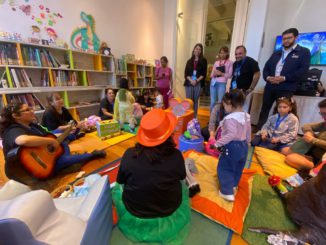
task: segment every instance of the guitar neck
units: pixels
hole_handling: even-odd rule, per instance
[[[72,129],[72,126],[71,126],[67,128],[61,135],[57,137],[57,141],[58,141],[60,145],[70,133]]]

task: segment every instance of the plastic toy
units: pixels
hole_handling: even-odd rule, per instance
[[[282,184],[282,181],[280,177],[273,175],[268,178],[268,182],[273,188],[277,188],[280,192],[282,194],[284,194],[288,192],[287,188]]]
[[[189,131],[185,131],[184,133],[184,137],[189,140],[192,138],[192,137]]]

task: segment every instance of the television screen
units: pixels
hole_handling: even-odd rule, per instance
[[[311,59],[310,61],[311,65],[326,65],[326,32],[313,32],[311,33],[300,33],[297,40],[297,43],[304,47],[308,48],[310,51],[311,55]],[[282,47],[282,36],[277,36],[275,46],[275,50],[281,49]]]

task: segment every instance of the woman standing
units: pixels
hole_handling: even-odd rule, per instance
[[[172,71],[170,67],[168,67],[168,60],[166,56],[162,56],[160,60],[161,66],[155,70],[155,76],[157,80],[157,87],[159,91],[163,97],[163,101],[165,109],[166,109],[169,107],[168,100],[169,98],[168,93],[171,88],[172,90]]]
[[[194,116],[196,119],[197,115],[198,107],[198,102],[200,94],[201,86],[200,87],[200,82],[205,79],[207,71],[207,61],[205,57],[204,59],[203,52],[203,45],[199,43],[194,46],[194,47],[191,58],[187,61],[185,69],[185,78],[184,87],[185,85],[186,98],[188,98],[192,100],[194,104]]]
[[[212,70],[211,74],[210,95],[211,98],[210,103],[210,110],[212,111],[213,107],[216,102],[221,103],[221,102],[226,90],[226,84],[228,79],[232,77],[233,65],[232,61],[229,60],[229,51],[228,47],[225,46],[220,48],[218,56],[218,59],[215,63]]]

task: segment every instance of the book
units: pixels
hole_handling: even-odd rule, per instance
[[[14,69],[10,69],[10,71],[12,75],[15,86],[15,87],[20,88],[21,86],[20,82],[16,73],[16,70]]]
[[[41,101],[35,94],[31,94],[33,99],[34,103],[38,105],[36,106],[41,110],[45,109],[45,107],[41,102]]]
[[[21,70],[17,69],[16,72],[16,76],[17,74],[18,80],[19,82],[21,87],[27,87],[26,82],[25,84],[25,80],[22,75]]]
[[[1,76],[0,83],[0,87],[5,88],[9,88],[7,79],[6,78],[6,71],[3,71],[2,75]]]
[[[22,68],[21,72],[24,79],[25,83],[27,87],[33,87],[32,83],[25,70],[23,69]]]
[[[41,66],[39,67],[43,66],[43,62],[42,62],[40,50],[37,48],[35,50],[35,55],[37,66]]]

